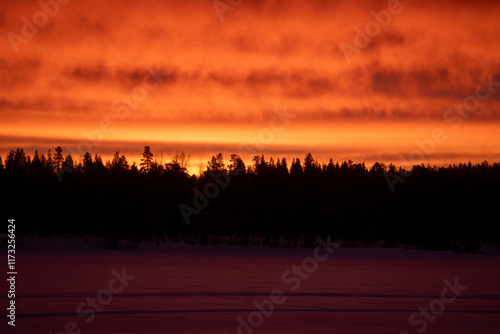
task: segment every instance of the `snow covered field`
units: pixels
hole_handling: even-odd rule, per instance
[[[337,248],[330,254],[324,249],[292,249],[248,248],[233,246],[192,246],[176,244],[135,247],[113,250],[95,247],[95,242],[86,243],[81,240],[19,239],[17,253],[16,312],[16,327],[7,326],[7,317],[0,324],[1,333],[221,333],[405,333],[498,333],[500,326],[500,255],[479,255],[397,249],[383,249]],[[2,305],[7,303],[6,293],[1,295]]]

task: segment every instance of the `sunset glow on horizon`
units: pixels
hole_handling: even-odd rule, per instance
[[[46,2],[45,11],[37,1],[2,2],[0,28],[2,35],[0,101],[0,156],[4,159],[10,150],[21,147],[30,155],[60,146],[78,162],[86,151],[109,160],[116,150],[138,164],[144,145],[150,145],[155,156],[166,164],[178,150],[191,155],[189,172],[196,173],[212,155],[222,152],[227,163],[231,153],[240,154],[248,164],[254,155],[278,158],[303,158],[308,151],[320,162],[352,160],[370,165],[377,161],[396,165],[474,163],[500,161],[500,70],[498,34],[500,30],[500,3],[493,1],[299,1],[242,1],[223,12],[210,1],[146,1],[138,3],[85,1]]]

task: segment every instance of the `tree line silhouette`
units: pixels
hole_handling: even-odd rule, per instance
[[[500,167],[499,163],[462,164],[443,167],[418,165],[408,170],[379,162],[368,168],[363,164],[350,161],[318,163],[309,152],[304,159],[294,158],[289,167],[286,158],[266,160],[263,155],[253,157],[252,165],[246,166],[240,155],[232,154],[227,165],[221,153],[213,156],[200,176],[188,175],[189,156],[178,152],[169,163],[161,163],[155,159],[150,147],[146,145],[139,166],[129,164],[125,156],[116,152],[112,160],[103,162],[100,156],[86,153],[77,164],[70,155],[64,155],[61,147],[56,147],[54,153],[27,155],[21,147],[11,151],[3,162],[0,156],[0,183],[5,213],[17,219],[19,232],[26,235],[58,236],[85,235],[104,237],[111,247],[116,247],[120,239],[125,238],[138,242],[145,240],[161,242],[166,239],[211,244],[227,243],[232,244],[274,246],[313,246],[317,236],[330,235],[348,245],[382,245],[390,248],[400,244],[435,250],[478,251],[479,242],[500,242],[497,209],[500,198]],[[385,176],[388,172],[407,177],[404,183],[396,185],[396,191],[391,191]],[[214,175],[224,176],[226,183],[214,190]],[[202,206],[195,204],[202,194],[209,201]]]

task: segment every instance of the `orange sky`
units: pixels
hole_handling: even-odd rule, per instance
[[[72,1],[62,4],[47,0],[49,15],[39,13],[42,9],[37,1],[3,2],[0,6],[0,32],[2,36],[0,56],[0,154],[4,159],[7,151],[22,146],[31,154],[61,145],[65,152],[79,155],[88,151],[108,157],[117,149],[131,161],[138,158],[144,145],[151,145],[154,154],[162,152],[166,163],[178,149],[191,155],[191,171],[197,171],[201,162],[220,151],[228,158],[230,153],[240,153],[248,162],[255,151],[276,157],[304,156],[309,151],[320,161],[349,159],[371,163],[379,161],[404,165],[409,161],[442,164],[461,162],[500,161],[500,82],[500,63],[499,59],[500,5],[497,1],[284,1],[243,1],[224,13],[222,22],[211,1]],[[356,39],[358,27],[372,35],[366,47]],[[440,128],[447,139],[438,143],[432,139],[432,131]],[[494,85],[479,88],[481,99],[475,98],[480,76]],[[283,123],[274,121],[275,111],[293,115]],[[24,23],[35,18],[40,26],[36,35]],[[346,58],[341,46],[356,47],[358,51]],[[378,13],[386,25],[375,24],[373,13]]]

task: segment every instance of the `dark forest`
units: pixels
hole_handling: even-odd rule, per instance
[[[146,146],[139,166],[129,164],[125,156],[116,153],[111,161],[103,162],[99,155],[84,154],[78,164],[58,146],[53,152],[28,156],[21,147],[11,151],[4,160],[0,159],[0,187],[6,208],[17,217],[19,232],[25,235],[52,236],[95,236],[104,238],[111,247],[117,247],[120,240],[163,242],[169,240],[205,244],[235,244],[274,247],[308,247],[314,245],[316,237],[329,235],[346,245],[394,247],[401,246],[461,252],[479,252],[481,242],[499,242],[498,205],[500,201],[500,164],[485,162],[478,164],[467,163],[445,167],[417,165],[408,170],[377,162],[370,167],[352,161],[319,163],[309,154],[291,161],[255,156],[252,165],[246,166],[240,156],[233,153],[226,162],[220,153],[213,156],[200,176],[187,173],[188,156],[178,152],[170,162],[163,164],[156,162],[150,148]]]

